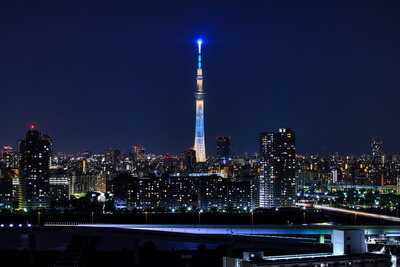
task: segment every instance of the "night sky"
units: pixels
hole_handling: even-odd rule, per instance
[[[205,130],[207,154],[216,154],[216,136],[221,135],[231,136],[231,149],[241,155],[246,150],[250,155],[259,151],[259,133],[265,131],[277,131],[279,127],[290,127],[296,132],[298,154],[332,153],[355,154],[370,153],[371,138],[383,139],[383,151],[394,154],[400,147],[399,99],[400,93],[400,1],[94,1],[2,1],[0,3],[0,78],[1,120],[0,145],[10,145],[17,149],[19,140],[24,138],[30,125],[34,124],[38,130],[52,135],[55,151],[74,153],[88,149],[95,153],[104,153],[109,147],[123,149],[129,153],[131,145],[144,145],[149,153],[162,154],[178,154],[194,145],[197,38],[203,38],[203,66],[205,98]]]

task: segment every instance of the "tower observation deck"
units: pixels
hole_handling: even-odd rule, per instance
[[[198,65],[196,81],[197,81],[197,89],[195,93],[196,107],[196,113],[195,136],[195,140],[194,149],[196,152],[196,162],[206,162],[205,144],[204,127],[204,100],[205,94],[203,91],[203,78],[201,62],[201,47],[202,41],[198,39]]]

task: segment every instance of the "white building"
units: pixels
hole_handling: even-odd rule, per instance
[[[353,229],[355,230],[333,230],[332,237],[333,251],[333,255],[358,254],[362,254],[367,252],[367,246],[365,240],[365,230],[359,230]]]

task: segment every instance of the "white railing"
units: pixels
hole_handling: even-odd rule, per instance
[[[100,223],[82,222],[46,222],[45,221],[44,226],[70,226],[87,225],[95,225],[93,226],[102,225],[110,225],[106,223]]]

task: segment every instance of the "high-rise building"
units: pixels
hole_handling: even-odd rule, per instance
[[[52,169],[54,170],[50,170],[49,187],[49,192],[50,202],[53,204],[57,205],[62,203],[66,203],[69,199],[70,196],[71,174],[67,172],[62,169]]]
[[[0,167],[0,210],[5,209],[12,209],[13,207],[13,185],[12,183],[14,174],[12,170],[8,168],[4,168]]]
[[[34,209],[49,208],[50,206],[49,191],[49,169],[52,150],[52,144],[51,137],[46,134],[42,134],[36,130],[31,125],[31,129],[26,134],[26,140],[19,140],[19,145],[20,161],[19,165],[20,185],[19,208],[29,210]]]
[[[230,156],[230,139],[232,138],[225,136],[220,136],[216,138],[217,142],[217,157],[222,160],[228,161]]]
[[[91,191],[96,191],[97,174],[89,173],[86,174],[73,172],[72,177],[70,189],[70,194],[82,194]]]
[[[382,149],[382,140],[372,139],[371,147],[372,157],[372,163],[375,165],[380,165],[382,161],[382,154],[383,156]]]
[[[195,94],[196,104],[196,115],[195,136],[195,140],[194,149],[196,152],[196,162],[206,162],[205,142],[204,129],[204,100],[205,94],[203,91],[203,79],[201,63],[201,47],[202,41],[200,40],[196,43],[198,43],[198,61],[197,78],[196,76],[197,84],[197,89]]]
[[[111,170],[118,171],[120,170],[120,166],[121,152],[119,149],[114,149],[110,148],[107,152],[106,150],[105,156],[106,170],[109,171]]]
[[[260,134],[260,175],[258,181],[257,179],[258,195],[256,201],[256,205],[262,208],[283,207],[295,207],[295,169],[296,165],[295,134],[290,128],[282,128],[277,132],[266,132]]]
[[[189,171],[193,171],[196,164],[196,153],[194,149],[189,149],[183,153],[183,166],[185,170]]]
[[[10,146],[3,146],[2,157],[2,161],[4,165],[5,168],[13,169],[17,169],[18,167],[18,153],[13,151],[13,148]]]
[[[138,145],[136,146],[132,146],[132,158],[133,162],[144,162],[146,159],[146,151],[143,145]]]

